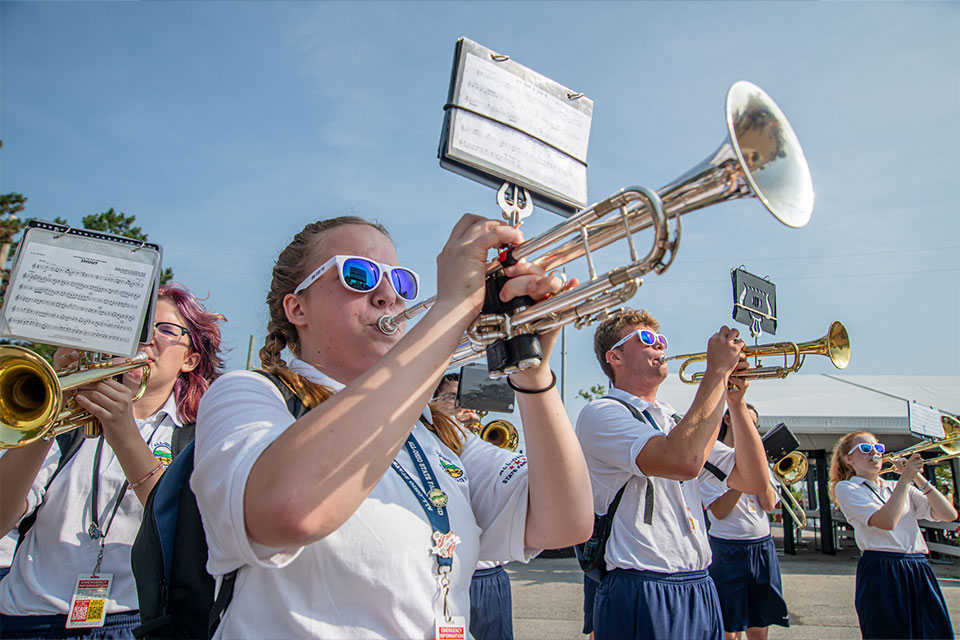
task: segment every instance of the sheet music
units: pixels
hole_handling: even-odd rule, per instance
[[[586,166],[540,142],[508,127],[468,112],[458,111],[453,114],[451,144],[451,154],[457,157],[467,157],[483,167],[504,169],[510,174],[522,176],[546,187],[550,192],[561,195],[579,202],[586,202],[587,194]]]
[[[475,55],[466,55],[458,103],[500,122],[505,122],[562,150],[585,163],[587,155],[591,119],[577,108],[573,107],[521,77],[500,67],[495,63]]]
[[[43,242],[29,242],[25,242],[4,305],[0,328],[4,334],[35,342],[74,347],[83,350],[122,355],[134,355],[142,321],[152,289],[155,270],[153,265],[144,263],[127,248],[113,249],[114,255],[80,249],[69,242],[47,244]],[[78,241],[91,245],[91,240]]]
[[[458,40],[441,141],[441,166],[498,188],[505,180],[532,191],[535,203],[566,216],[587,204],[586,162],[593,108],[591,99],[466,38]]]
[[[909,428],[912,433],[919,436],[933,438],[944,438],[945,434],[940,412],[936,409],[920,404],[915,401],[910,401],[908,404],[908,410]]]

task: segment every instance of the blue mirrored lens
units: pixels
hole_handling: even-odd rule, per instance
[[[657,337],[657,341],[665,348],[663,349],[667,349],[668,345],[667,340],[662,334],[658,334]]]
[[[885,452],[885,446],[882,444],[878,443],[874,445],[874,447],[877,452],[877,453],[882,454]]]
[[[391,272],[391,281],[395,290],[399,296],[408,301],[415,300],[418,294],[416,278],[410,271],[400,268],[394,268]]]
[[[871,452],[873,448],[871,444],[865,443],[860,443],[859,446],[859,450],[863,453],[867,454],[871,453]]]
[[[646,330],[641,330],[638,335],[642,343],[649,346],[655,344],[656,340],[656,336],[653,332]]]
[[[347,286],[355,290],[364,292],[372,290],[379,283],[380,275],[379,268],[370,261],[353,258],[345,261],[342,268],[342,276],[344,281]]]

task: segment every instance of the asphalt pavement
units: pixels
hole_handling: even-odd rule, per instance
[[[858,551],[855,547],[845,546],[832,557],[813,549],[810,541],[801,546],[797,556],[780,555],[784,593],[790,612],[791,628],[772,627],[769,634],[770,640],[856,639],[860,637],[854,602],[854,585]],[[582,574],[575,559],[570,557],[548,558],[540,557],[527,564],[511,563],[506,566],[512,585],[514,629],[516,640],[583,640],[582,627]],[[956,635],[960,636],[960,564],[932,563],[948,606]]]

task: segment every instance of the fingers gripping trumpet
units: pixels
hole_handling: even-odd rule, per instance
[[[577,286],[537,303],[528,300],[506,310],[485,306],[483,313],[473,322],[453,356],[452,365],[463,364],[486,354],[491,377],[499,377],[540,363],[536,335],[573,323],[579,327],[599,320],[634,296],[642,282],[641,276],[652,271],[660,275],[670,267],[679,246],[682,215],[714,204],[746,197],[757,197],[778,220],[790,227],[804,227],[812,212],[814,194],[807,162],[793,129],[773,100],[757,86],[741,80],[729,89],[726,100],[727,139],[703,162],[656,192],[645,187],[629,187],[575,214],[553,228],[512,248],[505,259],[488,264],[487,281],[503,277],[503,267],[524,259],[550,272],[580,257],[586,257],[589,278]],[[592,252],[626,237],[630,262],[598,276],[595,270]],[[409,319],[431,307],[436,298],[430,298],[395,316],[382,316],[377,326],[386,334],[395,333],[401,320]],[[642,258],[637,255],[633,234],[653,227],[653,239],[649,252]]]

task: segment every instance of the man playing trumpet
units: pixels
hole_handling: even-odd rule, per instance
[[[612,638],[722,638],[723,624],[716,589],[706,570],[711,558],[696,479],[716,441],[726,398],[733,411],[747,413],[743,393],[727,396],[730,374],[746,366],[738,331],[724,326],[708,340],[706,371],[692,405],[682,418],[666,403],[656,397],[668,371],[664,356],[667,345],[658,321],[648,312],[625,309],[604,321],[595,332],[594,344],[597,358],[612,387],[608,395],[589,404],[579,415],[576,428],[590,473],[596,513],[606,513],[617,492],[624,488],[604,554],[607,572],[597,590],[593,613],[593,627],[597,640]],[[768,479],[767,465],[758,434],[747,419],[735,421],[737,444],[735,459],[724,483],[749,495],[764,492]]]

